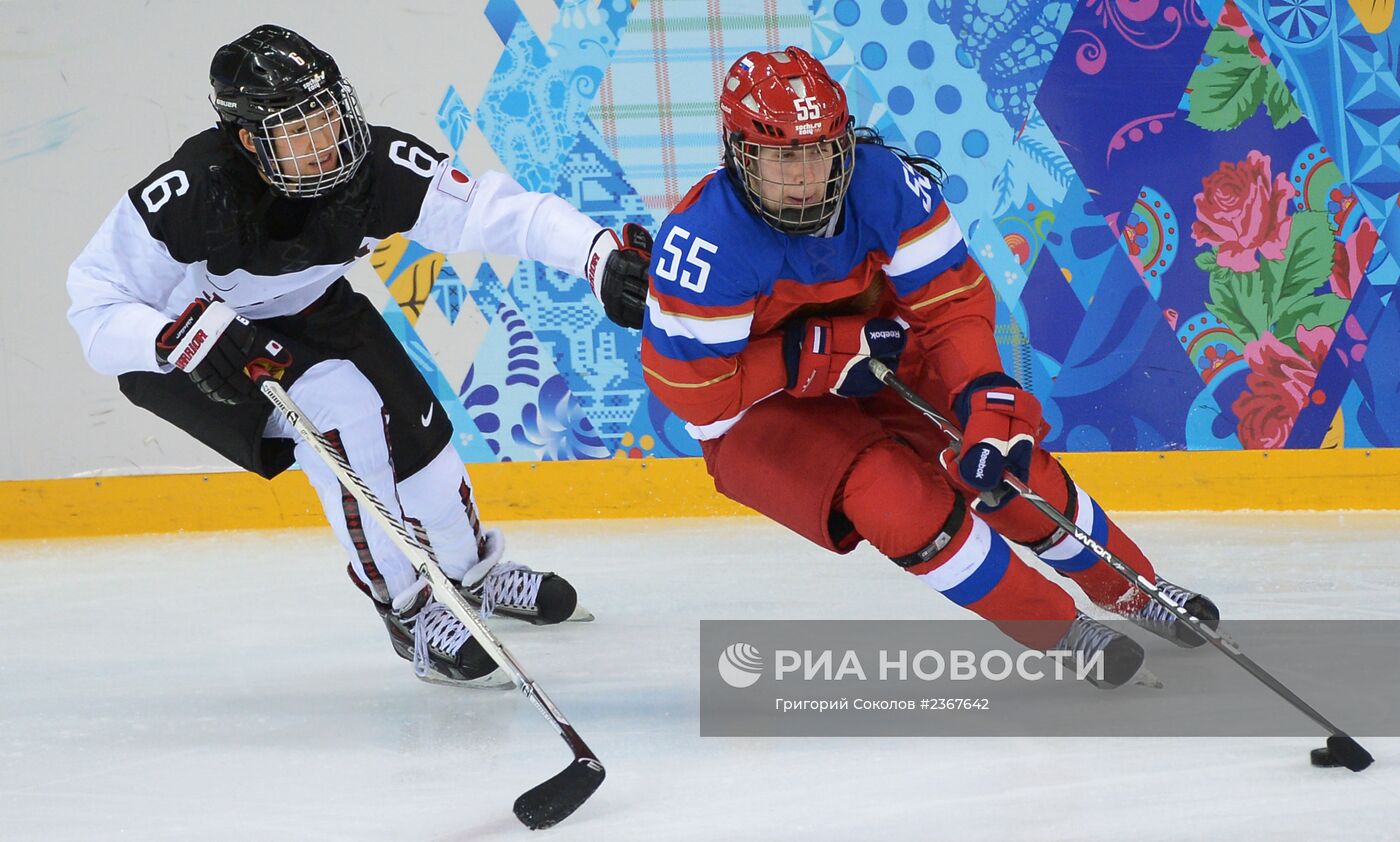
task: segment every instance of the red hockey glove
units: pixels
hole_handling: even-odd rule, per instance
[[[256,393],[256,387],[245,368],[255,364],[278,376],[292,363],[291,355],[282,341],[265,328],[256,326],[222,302],[196,298],[177,319],[169,324],[156,340],[157,356],[188,374],[200,391],[216,402],[233,404],[251,401]]]
[[[954,408],[963,426],[963,442],[958,461],[958,475],[966,485],[979,492],[996,492],[989,508],[1001,508],[1014,494],[1001,494],[1002,476],[1008,470],[1023,481],[1028,480],[1032,455],[1036,446],[1043,438],[1048,429],[1043,419],[1039,402],[1032,394],[1021,388],[1018,382],[1000,371],[974,379],[956,400]]]
[[[634,223],[627,223],[622,228],[621,237],[611,229],[604,229],[595,236],[585,268],[585,276],[602,304],[609,319],[620,326],[632,329],[641,329],[648,287],[648,267],[651,259],[652,237],[645,227]]]
[[[896,369],[906,342],[906,332],[898,322],[887,319],[855,315],[801,319],[789,322],[785,327],[784,356],[787,372],[786,391],[797,397],[812,397],[831,393],[846,397],[864,397],[877,393],[884,385],[869,369],[868,363],[871,358],[879,359],[892,369]]]

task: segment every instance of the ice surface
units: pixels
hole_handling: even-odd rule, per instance
[[[0,544],[0,840],[174,839],[477,840],[528,836],[509,811],[515,796],[566,766],[570,754],[537,712],[513,691],[467,691],[424,684],[392,653],[382,623],[344,574],[345,561],[327,529]],[[1400,839],[1400,738],[1361,738],[1378,762],[1364,774],[1311,768],[1307,756],[1324,738],[1252,739],[703,739],[698,736],[698,623],[701,619],[954,618],[962,613],[869,550],[837,558],[760,519],[505,523],[512,558],[569,575],[598,621],[546,629],[500,620],[494,627],[607,764],[607,783],[577,814],[546,834],[552,839],[964,840]],[[1400,618],[1400,514],[1131,515],[1121,519],[1168,576],[1213,596],[1229,619]]]

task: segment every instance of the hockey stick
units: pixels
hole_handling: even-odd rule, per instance
[[[1207,625],[1159,592],[1155,583],[1138,574],[1008,470],[1003,478],[1005,482],[1048,518],[1105,562],[1114,570],[1211,643],[1282,698],[1330,733],[1326,746],[1331,759],[1353,771],[1362,771],[1373,762],[1372,756],[1358,743],[1244,654],[1235,642]],[[896,376],[887,365],[873,358],[868,362],[871,372],[935,424],[956,449],[960,448],[962,436],[955,426]],[[1330,762],[1317,765],[1337,765]]]
[[[487,653],[508,673],[513,682],[551,724],[573,753],[573,762],[562,771],[519,796],[514,803],[515,816],[531,830],[551,827],[572,814],[596,791],[606,777],[603,765],[537,683],[530,677],[441,570],[428,548],[419,543],[376,497],[336,448],[311,424],[279,383],[262,368],[249,366],[249,372],[264,395],[335,474],[342,484],[374,517],[430,584],[433,596],[470,630]]]

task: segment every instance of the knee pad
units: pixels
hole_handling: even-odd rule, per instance
[[[1025,545],[1043,561],[1060,573],[1077,573],[1091,567],[1099,560],[1097,555],[1084,546],[1065,529],[1052,521],[1026,501],[1018,499],[1004,509],[988,517],[989,521],[1014,540]],[[1095,500],[1076,485],[1062,465],[1047,455],[1046,461],[1038,464],[1032,478],[1038,491],[1044,490],[1043,498],[1102,546],[1106,546],[1109,538],[1109,521]]]
[[[937,536],[920,551],[892,560],[953,602],[999,625],[1006,634],[1031,648],[1046,648],[1060,638],[1076,611],[1072,597],[1016,558],[1007,541],[975,514],[967,510],[959,497],[959,507]],[[1059,621],[1051,623],[1025,621]]]
[[[1031,549],[1041,560],[1061,573],[1074,573],[1088,569],[1100,561],[1099,557],[1063,528],[1057,526],[1048,537],[1032,545]],[[1088,534],[1101,546],[1107,546],[1109,542],[1109,520],[1095,500],[1077,486],[1066,476],[1071,501],[1064,513],[1079,529]]]
[[[996,511],[982,513],[988,522],[1010,540],[1034,549],[1041,546],[1050,547],[1066,535],[1057,525],[1028,501],[1018,496]],[[1079,503],[1076,486],[1061,465],[1045,451],[1037,451],[1032,467],[1030,485],[1044,500],[1071,520],[1075,520]]]
[[[962,501],[938,473],[907,447],[891,439],[884,439],[868,447],[856,457],[839,492],[840,509],[864,538],[888,557],[901,557],[928,544],[930,530]]]
[[[1012,560],[1010,547],[1005,540],[968,509],[964,499],[957,497],[955,506],[934,537],[914,553],[890,559],[897,565],[919,578],[927,585],[959,605],[968,606],[988,595],[1003,579]]]
[[[1069,521],[1078,523],[1080,511],[1087,503],[1092,504],[1091,498],[1081,492],[1063,467],[1056,463],[1061,480],[1065,489],[1065,505],[1057,507]],[[1051,524],[1052,529],[1046,537],[1028,542],[1027,545],[1035,554],[1039,555],[1060,543],[1069,534],[1065,528],[1056,524]]]
[[[375,388],[352,362],[335,358],[315,364],[299,377],[289,388],[289,393],[316,427],[321,430],[346,428],[372,421],[382,424],[382,399]]]

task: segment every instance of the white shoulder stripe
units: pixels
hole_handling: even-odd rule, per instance
[[[891,276],[899,276],[926,266],[945,256],[963,240],[962,232],[956,221],[950,215],[944,223],[916,240],[898,247],[885,268],[886,273]]]
[[[707,345],[718,345],[747,339],[752,322],[752,313],[730,318],[712,319],[693,318],[665,312],[656,299],[648,297],[647,305],[649,318],[652,325],[669,336],[690,338]]]

